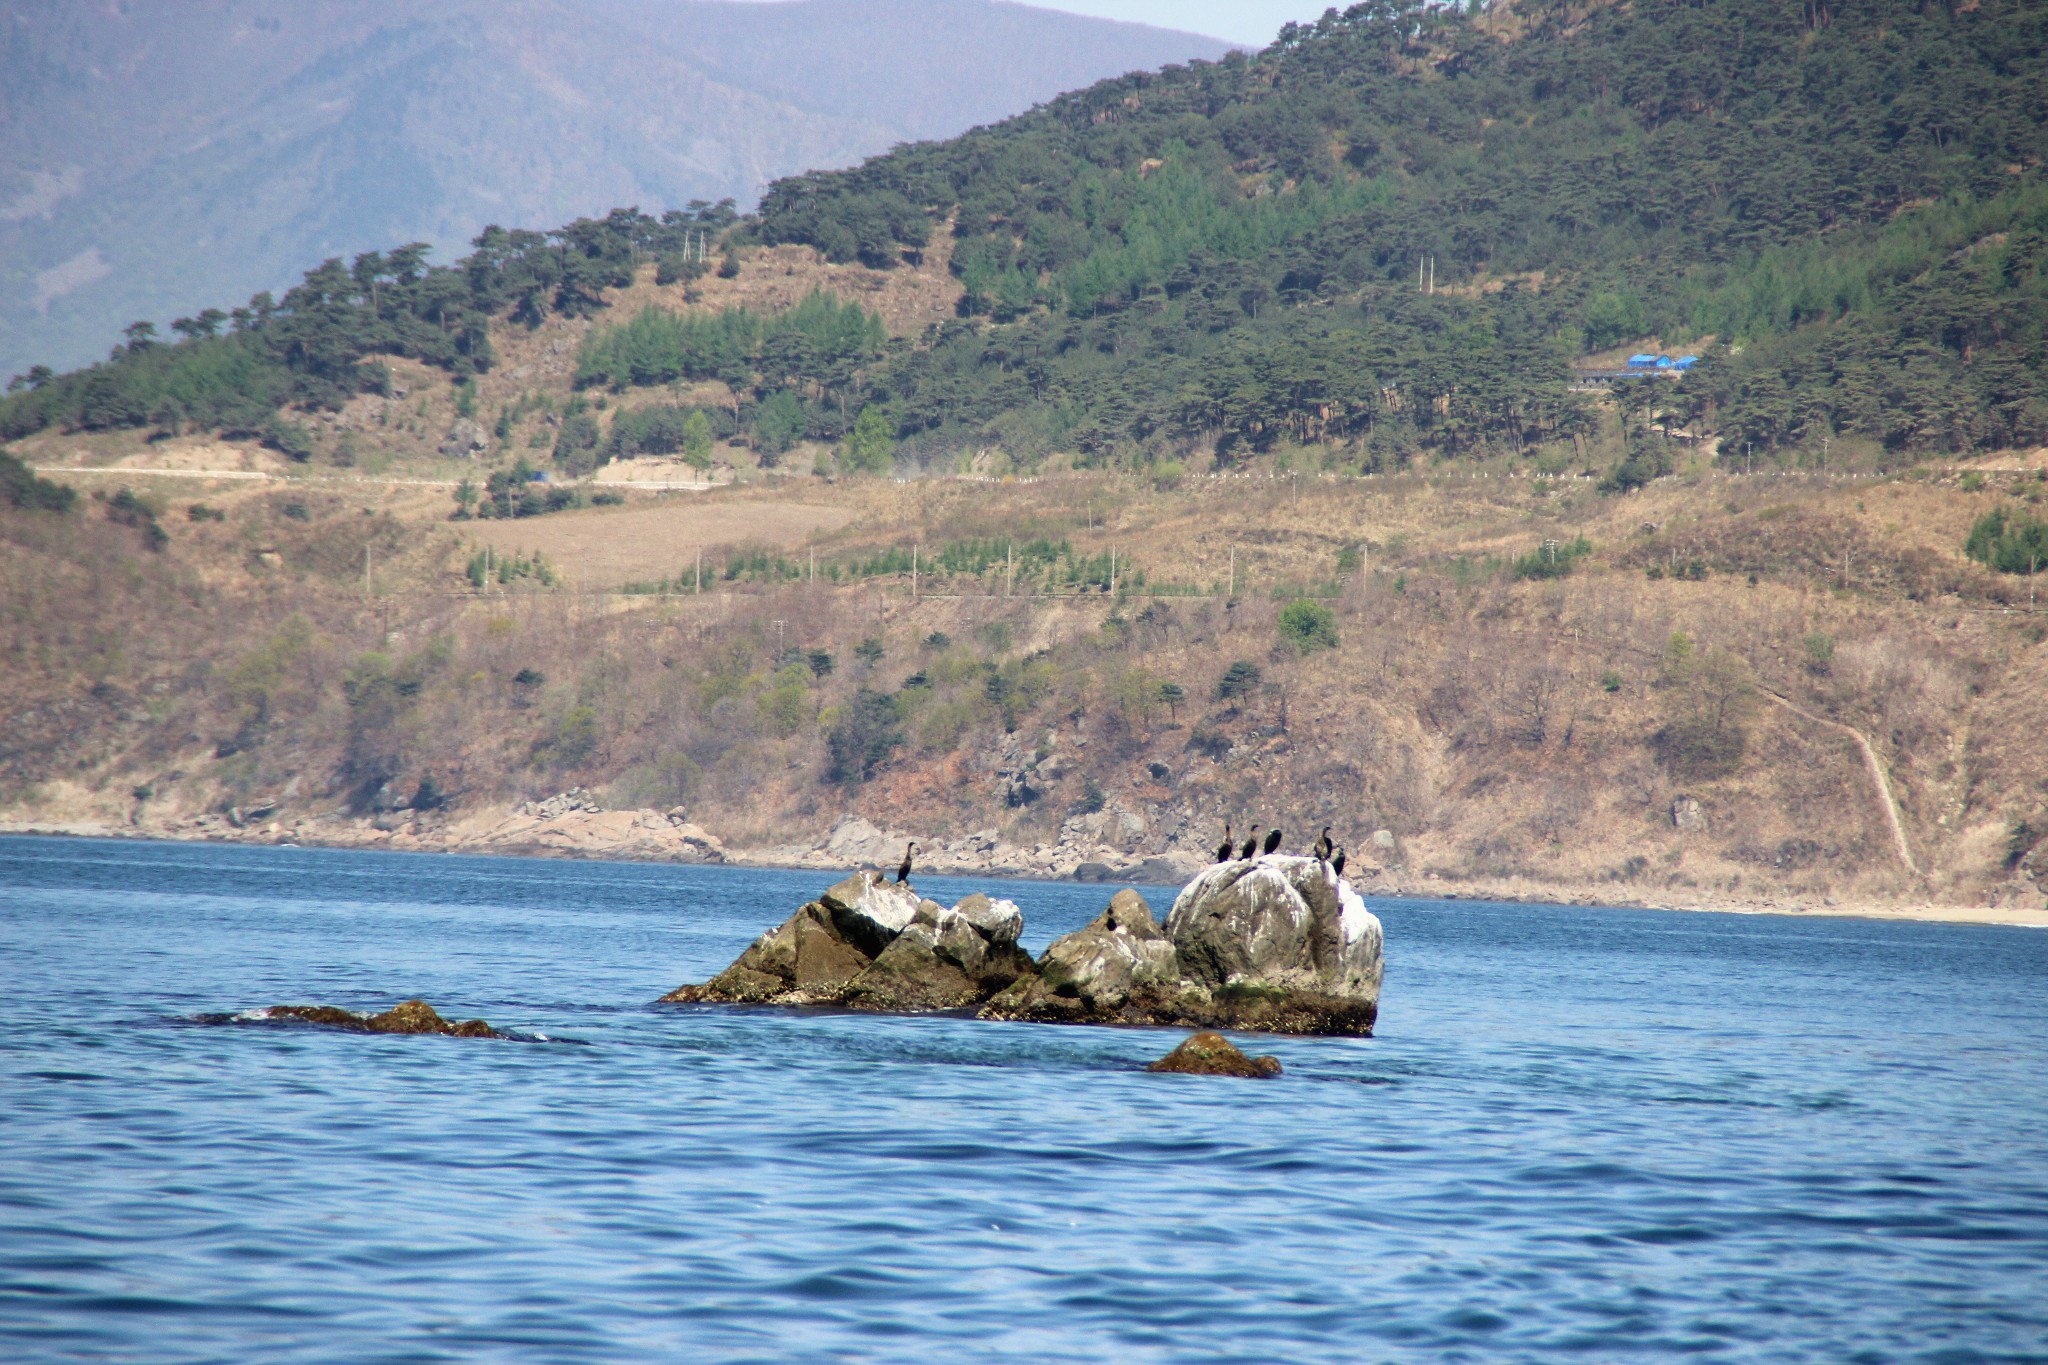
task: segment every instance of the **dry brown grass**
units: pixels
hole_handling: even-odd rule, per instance
[[[1976,515],[2029,486],[1966,491],[1955,482],[1686,477],[1613,499],[1583,483],[1415,474],[1377,479],[1189,476],[1168,486],[1125,474],[1077,473],[1016,482],[825,480],[796,477],[525,520],[448,526],[445,489],[298,479],[266,487],[196,485],[164,498],[172,548],[155,557],[93,509],[69,522],[0,515],[9,677],[0,805],[127,819],[136,785],[157,791],[143,809],[186,815],[301,784],[300,813],[345,803],[363,763],[388,762],[400,787],[430,773],[472,809],[586,783],[627,804],[684,802],[729,840],[783,843],[817,836],[845,809],[936,837],[993,826],[1018,844],[1054,839],[1092,781],[1144,830],[1123,840],[1133,852],[1209,847],[1223,819],[1397,832],[1413,869],[1524,891],[1592,887],[1612,896],[1928,896],[1959,903],[1994,895],[2010,825],[2048,815],[2048,621],[2022,613],[2024,588],[1964,562],[1957,548]],[[880,580],[854,585],[720,586],[701,599],[599,599],[519,590],[487,601],[466,597],[458,539],[546,555],[580,588],[684,573],[701,545],[817,546],[822,564],[964,538],[1066,539],[1086,554],[1115,548],[1153,582],[1209,587],[1236,573],[1238,599],[1005,598],[999,574],[968,582]],[[1889,772],[1925,882],[1899,872],[1854,744],[1775,705],[1750,710],[1741,764],[1709,780],[1675,775],[1650,742],[1679,704],[1663,655],[1678,632],[1737,658],[1757,685],[1868,736]],[[861,685],[905,697],[907,746],[860,792],[825,785],[823,729]],[[1367,548],[1370,566],[1336,591],[1340,648],[1300,659],[1279,645],[1273,620],[1290,591],[1331,586],[1342,549]],[[482,409],[529,386],[565,391],[575,325],[507,336]],[[397,471],[475,473],[421,453],[453,415],[445,379],[410,372]],[[778,646],[828,649],[838,668],[805,690],[801,724],[785,731],[770,713]],[[398,670],[410,691],[381,736],[365,736],[343,685],[367,667]],[[1544,541],[1583,534],[1596,552],[1567,580],[1516,584],[1501,567]],[[295,614],[314,631],[258,705],[245,677]],[[982,666],[1026,667],[1040,687],[1006,734]],[[1267,688],[1232,705],[1215,699],[1217,679],[1239,658],[1264,669]],[[1008,772],[1054,754],[1031,805],[1006,806]],[[753,263],[737,283],[759,290],[808,288],[815,275]],[[145,454],[139,437],[66,438],[95,463]],[[1134,700],[1163,680],[1186,688],[1178,714]],[[1708,829],[1677,831],[1671,801],[1699,799]],[[186,505],[226,507],[226,523],[186,523]],[[871,670],[852,651],[868,635],[888,650]],[[1697,559],[1706,579],[1646,576]],[[372,598],[360,591],[364,544],[377,565]],[[562,747],[587,711],[591,748]]]
[[[669,579],[692,572],[698,551],[711,552],[705,574],[714,580],[724,565],[716,552],[742,544],[788,550],[845,525],[855,514],[844,507],[789,500],[761,501],[725,498],[713,493],[674,495],[619,507],[595,508],[509,521],[473,521],[460,526],[465,539],[494,547],[499,555],[540,552],[572,586],[589,589],[616,588],[631,582]]]

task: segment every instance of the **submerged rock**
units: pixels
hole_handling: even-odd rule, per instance
[[[403,1002],[382,1014],[366,1015],[331,1006],[274,1006],[265,1012],[264,1017],[271,1020],[289,1020],[355,1032],[397,1034],[432,1034],[478,1038],[505,1038],[509,1036],[494,1029],[484,1020],[475,1019],[459,1023],[447,1020],[422,1000],[414,999]]]
[[[1148,1072],[1253,1078],[1268,1078],[1280,1075],[1283,1069],[1279,1061],[1270,1055],[1248,1056],[1220,1034],[1204,1030],[1189,1037],[1165,1057],[1150,1064],[1145,1068]]]
[[[723,972],[702,985],[685,985],[662,999],[672,1003],[769,1003],[783,1005],[837,1005],[862,1009],[909,1012],[974,1007],[1031,969],[1030,959],[1017,945],[1023,915],[1013,903],[975,894],[949,910],[873,873],[859,873],[842,881],[755,942]]]

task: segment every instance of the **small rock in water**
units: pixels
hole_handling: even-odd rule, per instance
[[[447,1020],[422,1000],[413,998],[381,1014],[365,1015],[331,1006],[275,1006],[266,1013],[269,1019],[290,1019],[305,1023],[357,1032],[399,1034],[430,1034],[482,1038],[502,1038],[507,1036],[480,1019],[458,1023]]]
[[[1148,1072],[1252,1078],[1270,1078],[1282,1073],[1281,1063],[1271,1055],[1249,1057],[1222,1035],[1214,1032],[1205,1031],[1193,1034],[1165,1057],[1148,1065]]]

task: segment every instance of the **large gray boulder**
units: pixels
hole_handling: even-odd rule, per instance
[[[971,1007],[982,1002],[1031,969],[1030,958],[1016,945],[1023,918],[1015,905],[976,894],[950,910],[872,872],[861,872],[841,881],[756,941],[727,968],[705,984],[683,986],[662,999],[674,1003],[757,1003],[783,1005],[830,1005],[900,1012]]]
[[[1033,975],[1021,977],[982,1008],[983,1018],[1078,1023],[1152,1023],[1181,994],[1175,952],[1141,895],[1129,889],[1117,893],[1106,910],[1086,927],[1055,941],[1041,958]]]
[[[1325,862],[1314,858],[1268,855],[1213,865],[1184,887],[1168,915],[1164,932],[1175,948],[1185,995],[1182,1006],[1190,1015],[1203,1015],[1211,1026],[1296,1033],[1363,1034],[1372,1031],[1383,972],[1381,926],[1353,887]]]

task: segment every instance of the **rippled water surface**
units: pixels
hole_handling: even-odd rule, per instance
[[[1246,1040],[1286,1063],[1277,1082],[1144,1075],[1179,1033],[651,1005],[678,982],[704,979],[829,879],[813,874],[272,849],[0,839],[0,1359],[183,1362],[976,1360],[981,1361],[2004,1361],[2048,1358],[2048,934],[1980,927],[1424,902],[1380,903],[1390,954],[1379,1038]],[[406,996],[563,1042],[529,1044],[194,1024],[194,1016],[290,1001],[380,1009]],[[980,885],[1020,900],[1033,950],[1100,911],[1105,889],[930,878],[923,889],[945,900]]]

